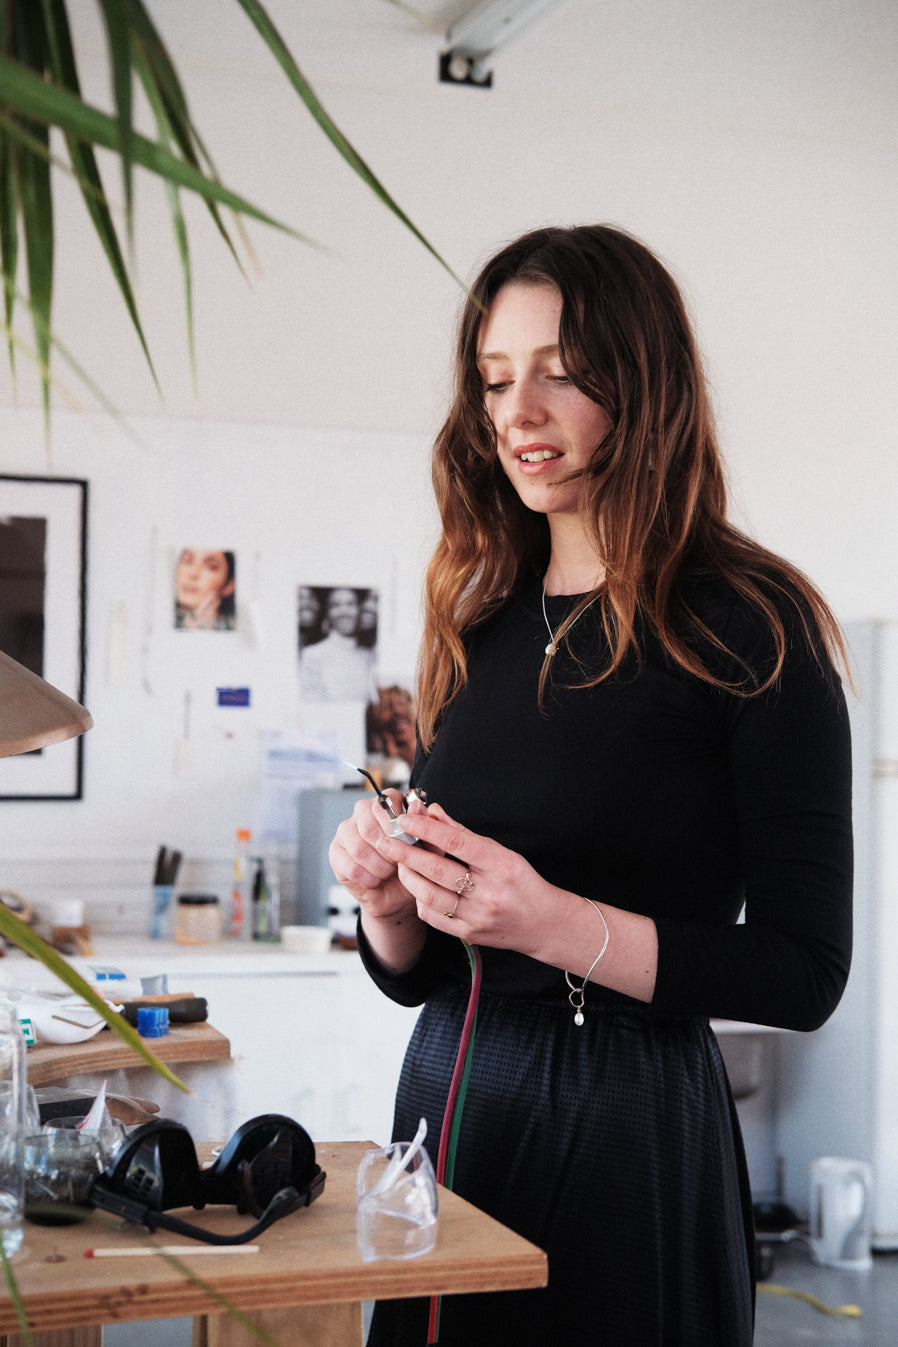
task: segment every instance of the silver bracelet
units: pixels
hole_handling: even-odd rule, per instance
[[[574,1017],[575,1026],[582,1026],[584,1019],[583,1009],[585,998],[585,987],[594,970],[605,954],[608,946],[610,935],[608,925],[603,912],[598,903],[591,899],[583,898],[599,913],[604,929],[604,940],[601,950],[593,962],[579,987],[571,981],[571,974],[565,970],[564,976],[567,984],[570,989],[569,1000],[575,1012]]]

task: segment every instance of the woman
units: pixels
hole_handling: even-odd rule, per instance
[[[385,810],[365,800],[331,844],[332,868],[361,905],[359,947],[374,982],[402,1004],[424,1004],[399,1081],[394,1137],[410,1137],[423,1113],[435,1152],[469,994],[468,944],[479,949],[483,975],[471,1062],[454,1144],[454,1189],[549,1252],[548,1289],[443,1300],[439,1343],[546,1344],[568,1340],[628,1347],[748,1347],[754,1307],[751,1198],[737,1121],[709,1015],[810,1031],[831,1014],[845,986],[850,958],[851,848],[849,726],[832,655],[842,653],[836,621],[808,579],[728,524],[722,471],[695,344],[676,285],[652,254],[626,234],[603,226],[537,230],[505,248],[484,267],[461,319],[455,400],[435,446],[433,473],[444,531],[429,568],[418,692],[419,749],[411,780],[432,803],[411,803],[402,825],[423,847],[391,839]],[[387,1301],[376,1308],[371,1343],[425,1343],[427,1305]]]
[[[202,630],[234,630],[236,616],[235,595],[236,582],[235,567],[235,554],[231,551],[184,548],[180,553],[175,576],[175,627],[179,629]]]

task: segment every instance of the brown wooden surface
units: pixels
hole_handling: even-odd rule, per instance
[[[27,1080],[35,1087],[60,1084],[77,1075],[112,1071],[121,1068],[146,1067],[146,1062],[111,1031],[104,1029],[86,1042],[75,1044],[46,1044],[27,1048]],[[206,1022],[172,1026],[169,1033],[161,1038],[146,1040],[150,1050],[162,1061],[169,1065],[230,1059],[230,1040]]]
[[[316,1146],[317,1160],[328,1173],[324,1192],[314,1204],[275,1223],[258,1237],[259,1254],[209,1254],[183,1261],[195,1275],[243,1310],[277,1309],[290,1306],[332,1304],[380,1298],[535,1287],[547,1284],[546,1254],[451,1193],[441,1190],[437,1247],[430,1253],[407,1261],[362,1262],[357,1248],[355,1229],[355,1176],[362,1155],[372,1142],[346,1142]],[[196,1242],[160,1231],[154,1235],[102,1212],[93,1212],[86,1222],[64,1228],[27,1225],[25,1243],[12,1265],[34,1329],[45,1330],[90,1324],[221,1313],[222,1308],[202,1287],[184,1279],[179,1269],[161,1257],[84,1258],[86,1248],[162,1244],[196,1248]],[[243,1230],[249,1222],[230,1207],[211,1207],[201,1212],[189,1211],[189,1219],[218,1230]],[[5,1285],[0,1290],[0,1333],[17,1331],[17,1322]]]
[[[355,1302],[339,1305],[327,1305],[251,1312],[248,1317],[254,1325],[275,1342],[287,1347],[363,1347],[363,1323],[362,1304]],[[192,1347],[258,1347],[259,1340],[244,1325],[227,1315],[194,1318]]]
[[[102,1326],[86,1326],[76,1328],[46,1332],[33,1333],[31,1337],[32,1347],[102,1347]],[[0,1347],[26,1347],[25,1339],[18,1335],[0,1336]]]

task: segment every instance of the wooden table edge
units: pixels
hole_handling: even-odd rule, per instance
[[[32,1330],[49,1331],[99,1324],[108,1324],[227,1313],[220,1296],[242,1311],[299,1308],[369,1300],[450,1294],[537,1289],[547,1285],[547,1256],[533,1245],[533,1255],[524,1263],[516,1259],[486,1270],[478,1259],[441,1269],[438,1251],[414,1261],[433,1268],[433,1275],[426,1279],[426,1290],[420,1285],[406,1290],[399,1269],[405,1264],[384,1261],[366,1280],[358,1295],[348,1297],[329,1279],[305,1281],[300,1298],[288,1287],[274,1296],[269,1285],[249,1277],[229,1284],[226,1291],[215,1294],[183,1281],[154,1286],[144,1282],[98,1291],[94,1288],[80,1296],[69,1294],[63,1302],[58,1295],[27,1294],[23,1297]],[[0,1304],[0,1335],[18,1332],[18,1322],[11,1302]],[[203,1279],[203,1268],[190,1264],[197,1277]]]

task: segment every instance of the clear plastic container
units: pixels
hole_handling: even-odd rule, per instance
[[[175,911],[174,942],[185,945],[193,945],[214,943],[220,939],[222,933],[221,912],[218,897],[213,894],[179,894]]]
[[[381,1259],[409,1259],[430,1251],[436,1244],[438,1215],[438,1193],[432,1164],[426,1151],[418,1148],[406,1163],[405,1156],[410,1152],[411,1142],[395,1142],[389,1146],[365,1152],[357,1176],[357,1242],[363,1261],[369,1262]]]

